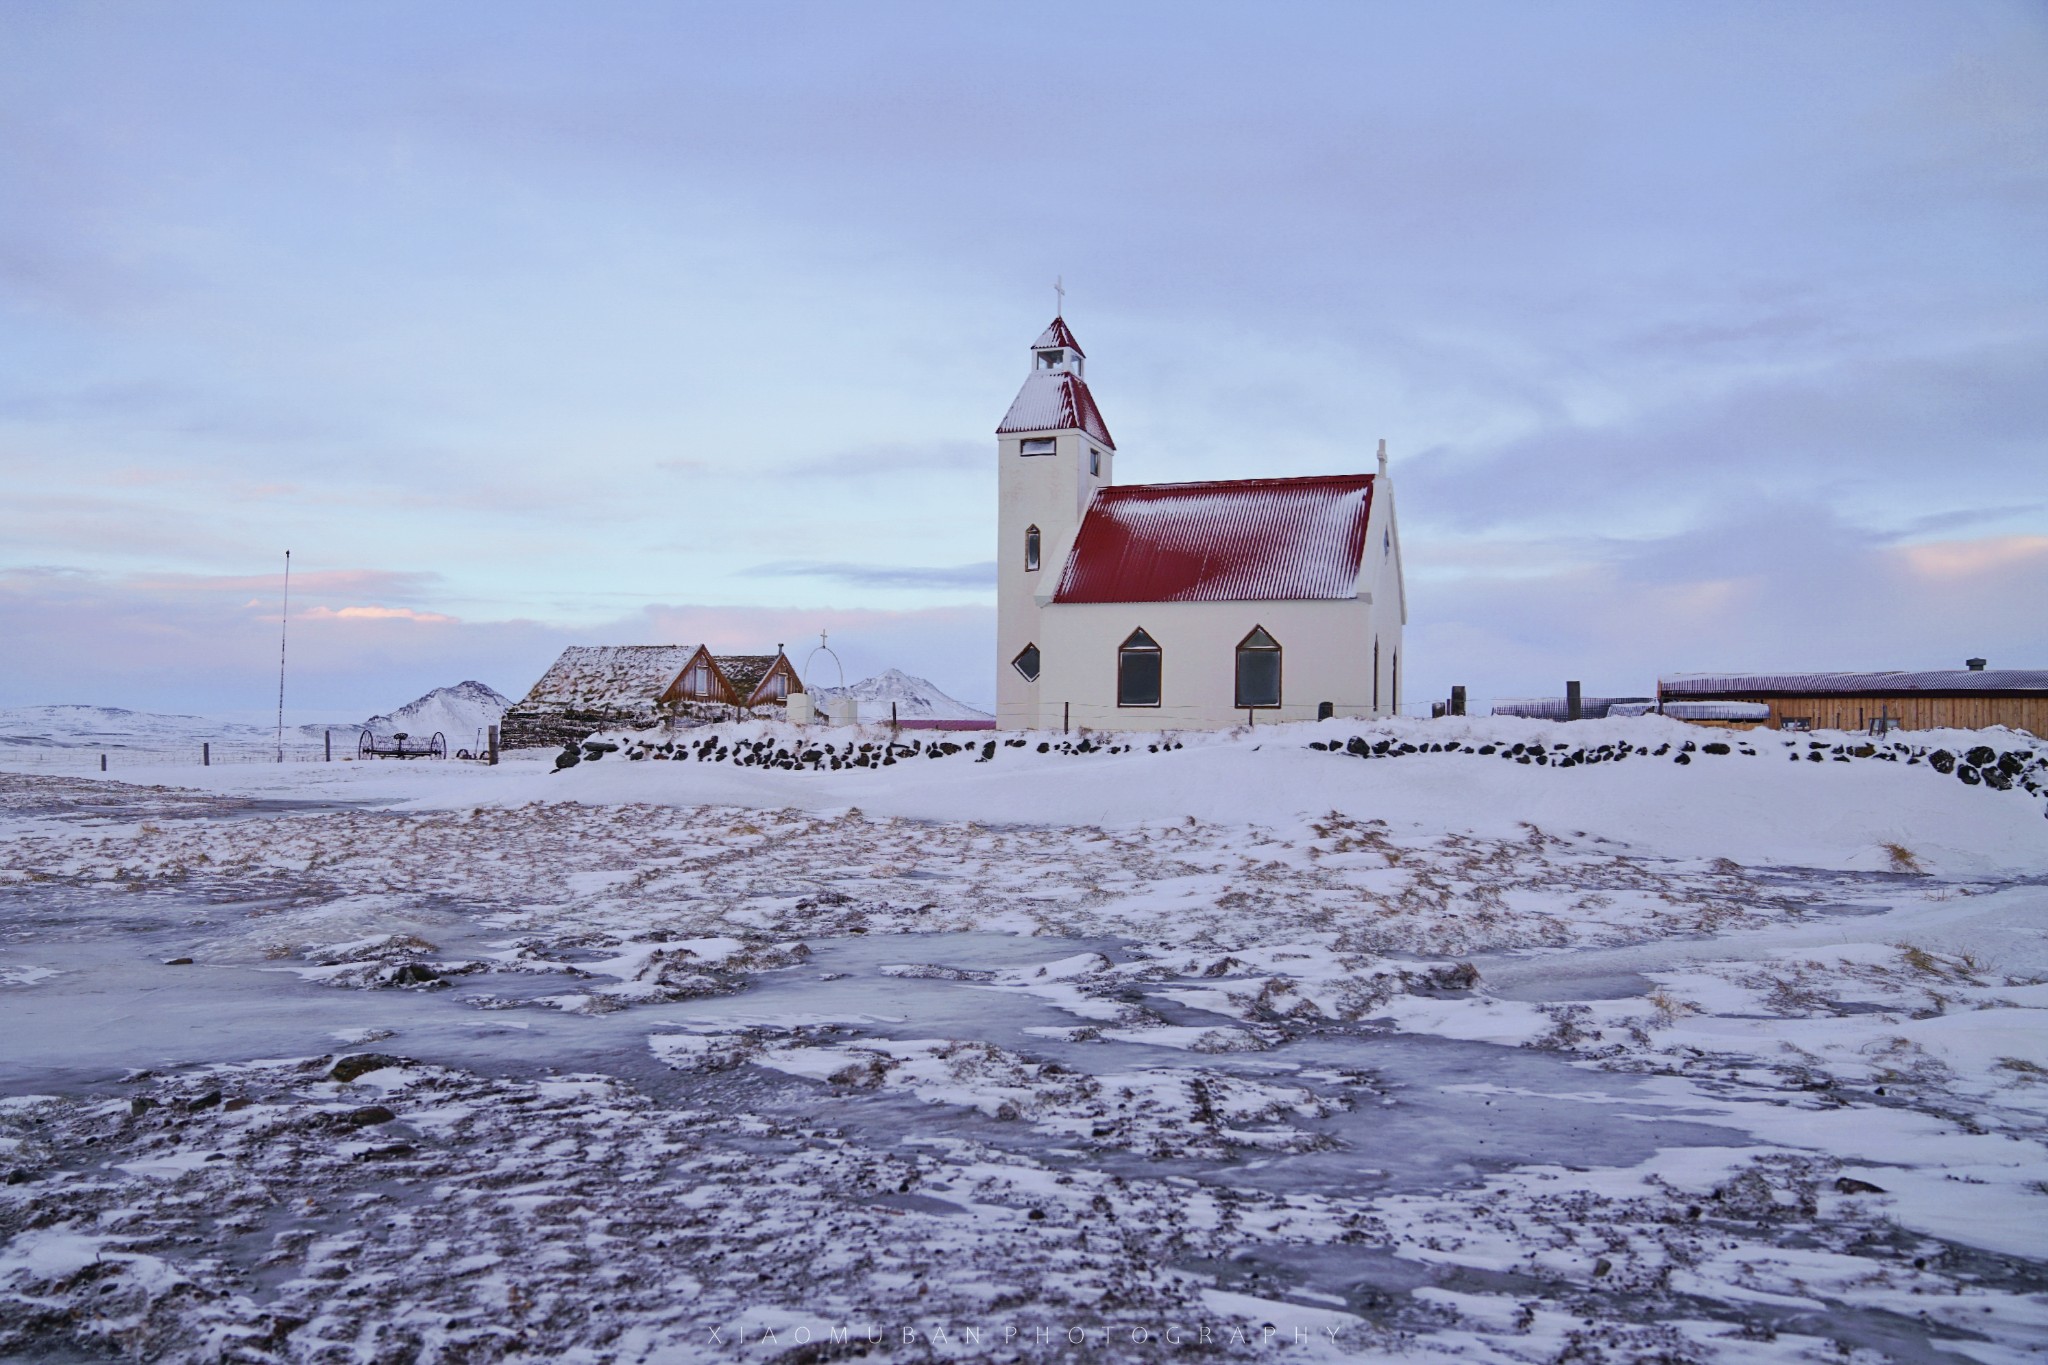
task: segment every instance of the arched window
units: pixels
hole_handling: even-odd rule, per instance
[[[1012,664],[1016,671],[1028,681],[1037,681],[1041,667],[1041,656],[1039,648],[1034,644],[1029,644],[1013,659]]]
[[[1280,645],[1263,627],[1256,626],[1238,645],[1236,651],[1236,704],[1237,708],[1278,707],[1281,703],[1281,675],[1282,653]]]
[[[1120,647],[1118,653],[1118,705],[1125,707],[1156,707],[1161,704],[1162,652],[1157,642],[1141,628],[1133,631]]]
[[[1037,572],[1041,567],[1041,534],[1039,528],[1034,525],[1026,529],[1024,551],[1025,563],[1024,567],[1027,572]]]

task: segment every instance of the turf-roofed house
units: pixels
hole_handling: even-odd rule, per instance
[[[712,720],[759,708],[784,706],[790,693],[802,691],[800,678],[780,648],[772,655],[713,655],[705,644],[677,645],[573,646],[565,649],[524,698],[507,711],[500,726],[505,748],[549,747],[580,740],[601,729],[646,727],[670,720]]]
[[[1086,357],[1063,317],[1057,316],[1031,346],[1032,369],[999,427],[998,723],[1006,728],[1087,727],[1155,730],[1392,713],[1399,707],[1406,612],[1400,541],[1383,440],[1376,473],[1117,486],[1116,445],[1084,377]]]

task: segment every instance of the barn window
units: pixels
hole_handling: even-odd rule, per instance
[[[1025,535],[1025,571],[1030,572],[1039,571],[1041,564],[1041,534],[1039,528],[1034,525],[1027,528]]]
[[[1786,716],[1781,719],[1779,728],[1786,731],[1807,732],[1812,730],[1812,717],[1800,717]]]
[[[1126,707],[1158,707],[1161,703],[1162,651],[1157,642],[1141,628],[1133,631],[1120,647],[1118,653],[1118,705]]]
[[[1238,644],[1236,652],[1236,703],[1237,708],[1278,707],[1281,701],[1281,674],[1282,652],[1278,642],[1261,627],[1256,627]]]
[[[1056,439],[1051,437],[1025,438],[1020,442],[1020,454],[1024,456],[1050,456],[1056,454]]]
[[[1028,681],[1037,681],[1041,667],[1041,656],[1039,648],[1034,644],[1028,644],[1013,661],[1013,667]]]

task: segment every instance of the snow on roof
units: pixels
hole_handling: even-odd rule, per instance
[[[751,697],[774,666],[780,655],[725,655],[713,656],[720,672],[743,702]]]
[[[1113,450],[1115,444],[1085,382],[1078,375],[1057,371],[1035,371],[1029,375],[997,429],[997,434],[1079,429]]]
[[[1354,598],[1364,548],[1374,475],[1341,476],[1104,487],[1095,495],[1078,533],[1054,600],[1061,603],[1318,599]]]
[[[1673,719],[1693,721],[1768,721],[1771,709],[1766,703],[1722,700],[1703,700],[1699,701],[1673,701],[1663,704],[1663,714]]]
[[[1051,348],[1062,348],[1069,349],[1085,358],[1085,354],[1061,315],[1056,317],[1032,344],[1033,351]]]
[[[1535,698],[1497,698],[1489,708],[1492,715],[1566,721],[1569,715],[1568,697],[1539,697]],[[1616,714],[1642,714],[1655,704],[1651,698],[1582,696],[1580,707],[1580,719],[1603,719]],[[1643,709],[1616,711],[1616,707],[1627,708],[1639,706]]]
[[[670,685],[701,647],[694,645],[571,646],[566,649],[523,699],[529,703],[551,703],[578,707],[613,706],[635,707],[650,705]]]
[[[1660,679],[1659,690],[1665,696],[1725,696],[1769,694],[1800,696],[1835,695],[1873,695],[1926,692],[2048,692],[2048,670],[1956,670],[1863,672],[1825,672],[1723,675],[1707,674],[1677,675]]]

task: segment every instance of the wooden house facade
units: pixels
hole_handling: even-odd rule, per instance
[[[2048,739],[2048,670],[1989,670],[1977,659],[1964,669],[1905,672],[1685,676],[1659,680],[1659,703],[1719,701],[1759,703],[1769,708],[1768,727],[1778,729],[1868,730],[1874,725],[1903,730],[2005,726]]]

